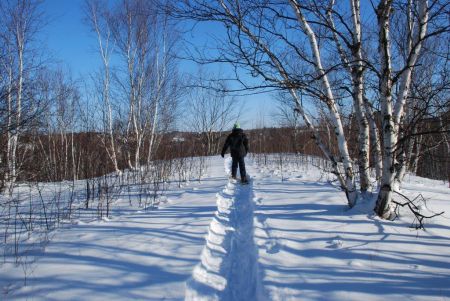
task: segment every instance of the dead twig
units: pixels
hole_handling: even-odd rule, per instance
[[[425,214],[420,213],[420,208],[417,203],[424,203],[426,206],[426,200],[421,193],[412,200],[400,192],[394,191],[399,195],[407,201],[403,203],[393,200],[393,202],[396,206],[395,210],[396,216],[399,216],[399,211],[400,207],[404,207],[407,206],[414,215],[415,217],[410,227],[417,229],[415,230],[421,229],[425,229],[424,222],[425,219],[430,219],[437,216],[442,215],[444,211],[429,216],[423,215]]]

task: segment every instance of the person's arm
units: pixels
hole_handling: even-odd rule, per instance
[[[229,146],[230,142],[229,139],[230,141],[230,136],[227,137],[222,150],[221,155],[223,158],[224,156],[226,151]]]
[[[247,153],[249,152],[248,139],[246,135],[244,133],[244,138],[243,142],[246,153]]]

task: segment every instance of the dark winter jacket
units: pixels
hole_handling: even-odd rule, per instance
[[[246,135],[244,133],[242,129],[238,128],[237,129],[233,129],[231,135],[230,133],[226,139],[226,140],[221,153],[223,157],[228,147],[230,147],[230,152],[232,157],[237,158],[245,157],[248,152],[249,147],[248,146],[248,139]]]

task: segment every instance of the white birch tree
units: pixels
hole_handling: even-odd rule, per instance
[[[391,21],[393,9],[393,1],[383,0],[378,4],[377,9],[379,44],[379,50],[381,62],[380,67],[380,100],[382,123],[383,151],[383,166],[380,191],[379,192],[375,209],[376,213],[383,218],[391,219],[395,217],[395,213],[392,204],[396,172],[395,163],[396,165],[397,144],[400,134],[399,130],[410,88],[411,78],[414,69],[423,44],[427,36],[427,32],[430,10],[429,1],[409,1],[407,6],[409,19],[408,26],[406,60],[400,71],[394,77],[392,63],[391,26]],[[394,86],[398,81],[398,89],[395,96]]]
[[[1,34],[1,40],[5,51],[5,56],[3,60],[3,66],[7,72],[7,87],[6,91],[7,107],[7,126],[6,165],[5,180],[7,189],[11,192],[16,180],[18,176],[18,166],[19,166],[17,153],[21,134],[26,120],[23,103],[26,102],[24,90],[32,70],[32,53],[31,44],[38,31],[42,25],[42,17],[39,7],[39,1],[17,1],[9,0],[0,2],[0,12],[2,29]]]
[[[187,0],[172,7],[175,17],[189,17],[199,21],[219,22],[224,25],[226,43],[221,44],[215,49],[217,56],[203,58],[203,62],[228,63],[261,80],[258,84],[245,82],[237,72],[236,79],[245,89],[270,88],[283,89],[291,94],[293,107],[304,119],[305,123],[313,133],[314,139],[326,158],[331,161],[341,186],[346,193],[349,206],[353,206],[357,198],[353,163],[358,163],[360,189],[363,193],[370,187],[369,168],[370,144],[374,150],[374,164],[380,188],[376,211],[383,218],[391,217],[392,210],[389,204],[392,199],[392,185],[396,172],[394,166],[396,157],[399,128],[409,93],[412,73],[416,65],[424,41],[429,37],[448,32],[448,22],[441,18],[447,13],[449,4],[438,0],[430,1],[409,1],[404,4],[398,1],[379,1],[373,4],[374,10],[365,11],[364,15],[370,17],[362,21],[361,0],[351,0],[337,3],[333,0],[327,1],[306,1],[288,0],[276,2],[258,1],[233,1],[221,0],[213,1]],[[311,98],[326,105],[335,136],[338,154],[334,155],[321,140],[315,125],[315,117],[307,116],[298,96],[300,90]],[[338,91],[347,91],[358,122],[358,154],[352,159],[348,147],[349,140],[343,123],[344,111],[340,108],[347,97]],[[392,50],[390,29],[393,16],[409,14],[408,22],[400,25],[405,27],[409,33],[403,37],[407,49],[405,61],[398,60],[397,52]],[[379,114],[382,120],[381,130],[377,126]],[[427,28],[430,23],[434,26],[433,32],[428,32]],[[372,32],[377,33],[378,39],[372,39]],[[378,45],[379,51],[370,52]],[[371,81],[370,90],[365,82]],[[396,64],[392,63],[394,51]],[[378,82],[378,87],[374,87],[374,82]],[[378,23],[373,22],[376,16]],[[434,20],[430,22],[430,14]],[[395,4],[396,12],[392,9]]]
[[[101,106],[103,113],[103,125],[105,136],[109,137],[109,143],[104,142],[105,148],[116,172],[120,173],[117,156],[116,145],[116,139],[113,130],[113,111],[111,97],[111,70],[110,63],[112,52],[114,47],[112,34],[110,26],[109,14],[107,8],[107,2],[98,0],[88,0],[86,3],[86,14],[92,30],[96,34],[98,45],[98,51],[102,61],[101,80],[100,78],[101,87],[99,92],[102,104]]]
[[[158,131],[161,121],[169,115],[167,108],[173,105],[178,99],[177,93],[178,89],[174,83],[177,79],[176,65],[173,53],[176,42],[176,32],[174,26],[168,23],[167,16],[164,11],[159,10],[155,2],[140,0],[125,0],[116,6],[110,22],[117,52],[122,60],[122,64],[115,75],[116,81],[119,85],[122,95],[127,98],[127,118],[125,136],[128,168],[138,169],[142,162],[149,163],[158,143]],[[145,149],[148,153],[145,159]]]

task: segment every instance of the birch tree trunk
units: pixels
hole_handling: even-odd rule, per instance
[[[154,109],[154,111],[152,123],[150,134],[149,144],[147,161],[147,165],[149,165],[152,159],[154,148],[156,131],[157,123],[159,116],[159,111],[158,100],[155,100]]]
[[[21,130],[22,106],[23,79],[24,75],[24,65],[25,28],[23,28],[24,16],[18,13],[15,16],[14,22],[16,26],[13,34],[16,44],[17,60],[17,89],[15,97],[14,120],[13,130],[9,140],[9,152],[10,150],[8,166],[9,173],[8,178],[8,188],[10,195],[11,193],[17,177],[17,151],[19,138],[19,134]]]
[[[422,135],[419,135],[415,140],[416,149],[413,162],[412,163],[411,169],[412,173],[416,175],[417,174],[418,162],[419,162],[422,145]],[[450,154],[450,150],[448,142],[447,144],[448,154]]]
[[[379,39],[379,48],[381,64],[380,95],[380,99],[382,119],[383,153],[383,165],[382,176],[380,185],[380,189],[377,200],[375,210],[378,215],[388,220],[396,216],[391,207],[392,193],[393,193],[392,186],[395,174],[395,169],[394,165],[396,137],[392,100],[392,80],[391,75],[392,71],[391,60],[390,29],[391,1],[387,0],[382,0],[377,8]]]
[[[404,158],[404,160],[400,166],[395,179],[396,185],[398,185],[397,189],[400,189],[401,183],[402,183],[407,171],[409,166],[411,166],[412,156],[415,139],[415,135],[417,131],[414,127],[411,137],[408,138],[406,148],[401,152],[404,154],[400,155]]]
[[[99,51],[103,65],[103,87],[101,96],[104,104],[103,110],[106,111],[106,125],[104,125],[107,129],[106,131],[109,138],[110,147],[105,145],[106,150],[114,167],[115,172],[120,173],[118,165],[115,142],[115,138],[113,132],[113,124],[112,109],[110,97],[110,57],[113,46],[111,46],[112,39],[110,27],[108,18],[105,12],[101,10],[101,2],[94,0],[87,2],[88,10],[88,17],[91,23],[92,29],[96,32]]]
[[[351,45],[347,45],[350,49],[351,56],[350,60],[344,50],[333,19],[333,10],[335,2],[334,0],[330,2],[330,7],[327,12],[327,20],[332,30],[334,40],[342,63],[351,76],[352,84],[352,99],[358,126],[358,164],[360,179],[360,189],[363,194],[370,188],[369,143],[369,127],[364,106],[364,61],[362,51],[360,4],[360,0],[350,0],[350,4],[352,17]]]
[[[375,116],[368,99],[364,97],[364,103],[365,111],[367,112],[366,116],[368,117],[369,125],[370,137],[370,141],[374,158],[374,161],[377,183],[379,187],[382,174],[382,155],[381,151],[380,138],[377,125],[374,116]]]
[[[300,6],[297,0],[289,0],[294,10],[298,20],[307,35],[308,36],[315,63],[316,70],[321,78],[326,97],[325,102],[327,105],[330,112],[331,120],[334,127],[334,132],[336,136],[339,150],[345,173],[345,184],[347,197],[349,206],[352,207],[356,204],[357,194],[354,182],[354,176],[352,164],[348,150],[348,148],[339,112],[336,105],[334,96],[329,82],[328,77],[323,68],[318,44],[315,33],[302,13]]]
[[[160,98],[163,97],[163,92],[162,90],[165,84],[167,67],[166,48],[166,28],[164,25],[163,30],[163,51],[162,55],[163,55],[162,65],[160,68],[159,57],[159,47],[156,47],[156,71],[157,75],[156,84],[156,93],[154,101],[153,99],[154,104],[153,109],[153,114],[150,133],[147,163],[149,165],[151,161],[153,155],[155,139],[157,124],[158,126],[159,110],[159,106]]]
[[[360,10],[360,0],[351,0],[352,18],[354,29],[353,37],[352,54],[355,66],[352,67],[353,96],[356,116],[359,128],[358,145],[358,163],[360,179],[360,188],[362,193],[366,192],[370,187],[369,160],[369,129],[367,119],[363,109],[364,105],[363,97],[364,93],[363,74],[364,71],[362,49],[361,29]]]
[[[296,110],[302,117],[305,122],[306,126],[311,130],[313,134],[313,138],[317,146],[320,148],[326,159],[332,162],[333,172],[336,176],[342,188],[346,191],[346,183],[344,178],[340,170],[339,171],[339,166],[338,162],[331,152],[322,140],[318,131],[312,123],[310,119],[306,113],[295,90],[290,88],[290,93],[294,100],[296,105]]]
[[[6,158],[6,163],[5,186],[11,194],[11,186],[12,188],[11,179],[12,159],[12,143],[13,143],[12,139],[13,135],[11,130],[14,128],[13,118],[14,114],[13,105],[13,99],[12,95],[13,91],[13,65],[12,57],[10,56],[8,68],[8,76],[7,99],[7,135]]]
[[[428,1],[418,1],[418,12],[417,29],[409,35],[407,59],[404,70],[401,76],[395,108],[392,99],[392,74],[390,47],[390,16],[392,8],[392,1],[384,0],[380,2],[377,10],[381,64],[380,99],[383,119],[382,124],[384,148],[383,157],[383,171],[380,190],[375,209],[376,213],[383,218],[391,219],[396,216],[391,207],[393,189],[393,185],[395,177],[395,155],[397,144],[401,119],[403,115],[404,107],[409,93],[412,71],[417,61],[420,50],[427,30],[428,16]],[[410,26],[411,31],[414,26]]]
[[[17,179],[22,162],[18,156],[19,145],[21,136],[25,128],[25,124],[28,120],[27,112],[36,108],[24,105],[25,101],[31,99],[31,97],[24,97],[27,80],[30,76],[32,64],[32,60],[28,60],[34,52],[30,52],[30,42],[40,29],[40,15],[38,9],[40,1],[2,1],[0,4],[0,9],[2,32],[0,38],[4,48],[5,68],[8,75],[7,82],[7,107],[8,113],[7,122],[8,126],[7,131],[7,152],[6,150],[7,163],[6,187],[11,194],[13,187]]]

